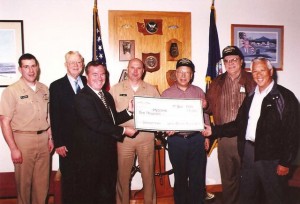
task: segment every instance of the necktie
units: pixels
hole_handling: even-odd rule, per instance
[[[109,111],[109,108],[105,97],[103,92],[101,91],[97,94],[99,94],[100,98],[105,106],[107,110],[108,109]]]
[[[108,104],[107,103],[106,99],[103,92],[101,91],[97,94],[99,95],[101,100],[105,106],[110,116],[113,120],[113,121],[115,125],[115,120],[110,108]]]
[[[78,94],[81,89],[78,83],[78,80],[75,80],[75,86],[76,94]]]

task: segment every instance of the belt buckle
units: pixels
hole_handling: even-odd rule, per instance
[[[45,131],[43,130],[39,130],[38,132],[37,130],[37,134],[41,134]]]

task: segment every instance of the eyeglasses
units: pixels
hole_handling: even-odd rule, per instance
[[[190,75],[191,75],[191,72],[190,72],[176,71],[177,74],[182,76],[185,75],[183,76]]]
[[[73,61],[68,62],[69,65],[82,65],[82,62],[81,61],[77,62]]]
[[[232,58],[234,59],[227,60],[225,59],[223,60],[225,64],[233,63],[237,63],[240,59],[241,58]]]

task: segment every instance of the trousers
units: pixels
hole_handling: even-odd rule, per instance
[[[199,204],[204,203],[205,195],[205,179],[206,159],[206,154],[204,146],[204,138],[199,131],[187,137],[181,136],[177,134],[168,137],[167,141],[168,143],[169,156],[174,172],[174,198],[175,204]]]

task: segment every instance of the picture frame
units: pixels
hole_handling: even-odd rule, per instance
[[[24,41],[23,24],[23,20],[0,20],[0,87],[6,87],[20,78],[20,74],[17,69],[18,69],[18,59],[24,52]]]
[[[128,76],[128,74],[127,69],[123,69],[121,75],[119,79],[119,82],[126,80],[127,80]]]
[[[246,69],[250,69],[250,64],[252,59],[259,56],[268,58],[276,70],[283,70],[283,66],[284,36],[284,26],[278,25],[253,25],[235,24],[231,24],[231,44],[237,46],[241,51],[244,55],[245,67]]]
[[[119,61],[128,61],[134,58],[135,56],[135,41],[133,40],[119,40]]]

